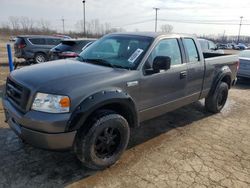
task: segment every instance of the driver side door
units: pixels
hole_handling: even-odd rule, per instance
[[[182,105],[181,101],[185,96],[187,76],[187,65],[183,61],[183,56],[181,52],[181,44],[179,39],[173,38],[169,38],[160,40],[149,56],[143,68],[144,72],[143,76],[140,83],[140,93],[141,93],[139,106],[140,116],[141,121],[147,120],[165,113],[178,107]],[[153,62],[156,56],[167,56],[171,58],[171,65],[170,69],[165,71],[161,71],[157,73],[147,74],[145,70],[152,68]]]

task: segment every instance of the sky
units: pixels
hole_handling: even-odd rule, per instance
[[[168,24],[173,26],[173,32],[178,33],[184,33],[201,35],[205,34],[206,35],[238,35],[240,19],[240,15],[244,17],[241,32],[242,35],[250,35],[250,5],[249,0],[240,0],[236,1],[222,0],[211,0],[207,1],[201,0],[86,0],[86,21],[95,19],[99,19],[101,23],[110,23],[112,27],[121,28],[125,29],[127,31],[154,31],[154,26],[155,12],[153,7],[161,8],[158,12],[158,30],[160,30],[161,25]],[[10,16],[23,16],[32,18],[34,20],[49,20],[52,28],[62,32],[62,23],[61,19],[65,18],[65,31],[77,30],[76,22],[83,19],[83,7],[82,0],[42,0],[38,1],[34,0],[0,0],[0,23],[7,23]]]

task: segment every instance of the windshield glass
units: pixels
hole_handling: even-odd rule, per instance
[[[250,58],[250,50],[244,50],[246,51],[241,51],[239,55],[239,57]]]
[[[79,61],[83,61],[89,63],[98,63],[99,65],[115,67],[130,69],[136,69],[142,58],[146,52],[153,40],[154,39],[150,37],[123,35],[112,35],[103,38],[95,42],[82,52],[78,58]]]

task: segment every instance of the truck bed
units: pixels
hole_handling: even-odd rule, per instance
[[[204,81],[204,85],[203,89],[206,94],[208,90],[209,91],[212,86],[212,84],[216,78],[217,74],[218,76],[218,71],[222,70],[223,67],[228,68],[229,68],[231,73],[232,73],[231,77],[234,78],[236,77],[237,71],[237,63],[239,62],[239,58],[238,55],[225,54],[209,53],[203,53],[204,58],[205,62],[205,72]],[[230,80],[233,81],[233,80],[234,79]]]
[[[203,54],[206,64],[221,65],[229,65],[229,66],[233,64],[234,64],[239,61],[239,59],[238,55],[227,54],[211,53],[203,53]]]

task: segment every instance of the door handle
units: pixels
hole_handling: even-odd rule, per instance
[[[182,71],[180,74],[180,79],[183,79],[187,77],[187,71]]]

